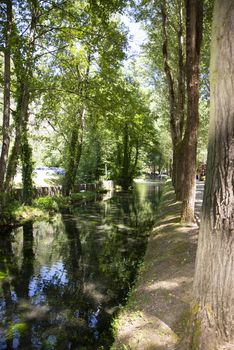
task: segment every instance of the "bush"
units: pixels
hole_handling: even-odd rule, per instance
[[[70,197],[58,196],[54,197],[54,198],[60,210],[61,209],[67,209],[69,208],[71,204],[70,199]]]
[[[9,201],[1,207],[0,211],[1,215],[1,219],[0,217],[1,223],[2,225],[7,224],[7,223],[15,220],[16,214],[19,209],[21,206],[19,202],[14,200],[10,200],[12,201]],[[2,202],[1,203],[2,205]]]
[[[100,194],[106,194],[110,191],[109,190],[104,188],[101,188],[97,190],[97,193]]]
[[[47,196],[46,197],[42,197],[38,198],[34,201],[34,205],[40,209],[45,210],[54,211],[58,211],[59,209],[59,207],[55,198]]]

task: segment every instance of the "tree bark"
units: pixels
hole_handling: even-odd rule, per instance
[[[25,88],[25,83],[21,82],[19,86],[20,86],[20,90],[15,114],[15,135],[14,144],[11,151],[8,164],[6,173],[6,177],[4,187],[7,194],[10,190],[12,186],[14,177],[16,174],[18,161],[20,156],[21,150],[22,128],[22,124],[26,114],[28,108],[29,100],[29,94],[28,94],[26,89]]]
[[[11,71],[11,46],[12,24],[12,0],[6,0],[7,12],[6,36],[5,42],[4,59],[4,95],[3,118],[3,137],[1,154],[0,161],[0,192],[3,192],[4,188],[4,182],[7,164],[8,158],[9,149],[10,141],[10,133],[9,129],[10,125],[10,93]]]
[[[196,192],[196,165],[197,143],[197,137],[199,122],[199,61],[202,32],[202,0],[186,0],[186,62],[187,84],[187,121],[184,142],[184,147],[185,175],[183,185],[183,199],[181,221],[187,223],[194,222],[195,190]]]
[[[234,349],[234,325],[233,321],[234,309],[234,214],[234,93],[234,67],[233,63],[234,41],[234,26],[233,22],[234,14],[234,0],[216,0],[214,12],[212,34],[211,61],[211,116],[209,132],[209,137],[207,171],[200,232],[198,246],[194,284],[194,303],[191,321],[192,333],[189,348],[207,350]]]
[[[33,197],[33,189],[32,174],[33,170],[32,153],[32,149],[29,143],[28,136],[28,107],[25,112],[24,119],[22,126],[21,146],[20,148],[21,154],[22,172],[23,194],[23,199],[24,203],[31,205]]]
[[[79,118],[76,125],[74,125],[71,135],[70,143],[69,147],[68,164],[66,173],[63,186],[63,191],[64,195],[68,196],[72,192],[74,188],[81,157],[82,155],[83,142],[85,125],[85,117],[86,111],[84,107],[83,107],[81,111],[79,113]]]
[[[129,135],[129,128],[128,123],[127,121],[124,128],[123,141],[123,154],[122,167],[121,171],[120,184],[124,190],[128,190],[130,185],[129,170],[130,172],[130,162],[131,162],[130,158],[130,154]]]

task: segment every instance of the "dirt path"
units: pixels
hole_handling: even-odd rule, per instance
[[[139,275],[138,281],[130,296],[128,304],[120,313],[114,323],[114,327],[116,334],[116,339],[112,349],[133,350],[172,350],[176,349],[184,333],[187,321],[191,296],[197,241],[198,227],[185,227],[180,224],[180,217],[181,203],[175,201],[174,195],[170,185],[166,183],[165,187],[162,204],[160,208],[157,226],[153,231],[150,237],[144,263]],[[203,194],[203,184],[198,185],[196,213],[200,216],[201,202]]]

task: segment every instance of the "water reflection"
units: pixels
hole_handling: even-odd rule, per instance
[[[75,209],[73,215],[60,215],[50,222],[28,223],[21,228],[14,230],[11,235],[6,238],[0,238],[0,349],[109,349],[112,341],[110,326],[111,317],[118,306],[124,299],[135,276],[136,267],[140,260],[145,248],[147,231],[152,224],[156,209],[159,196],[159,187],[154,185],[140,185],[131,193],[120,193],[107,201],[88,204]]]

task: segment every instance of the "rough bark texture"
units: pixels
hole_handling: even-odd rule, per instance
[[[193,327],[192,337],[189,349],[215,350],[220,349],[234,349],[234,269],[234,98],[234,67],[233,63],[234,51],[234,0],[217,0],[214,11],[212,41],[211,62],[211,117],[209,133],[208,160],[202,217],[197,256],[194,286],[194,302],[192,323]]]
[[[196,190],[196,164],[197,142],[197,136],[199,121],[199,113],[198,109],[199,105],[199,59],[201,42],[202,28],[202,0],[186,0],[186,56],[187,88],[187,122],[184,140],[184,158],[186,166],[185,169],[186,170],[184,179],[183,190],[183,201],[181,218],[183,222],[189,223],[194,221],[195,192]]]
[[[6,0],[7,10],[7,16],[5,48],[4,53],[4,95],[3,118],[3,134],[2,147],[0,161],[0,192],[3,192],[3,188],[6,170],[10,141],[9,129],[10,125],[10,91],[11,69],[11,44],[12,22],[12,4],[11,0]]]

